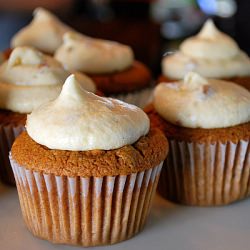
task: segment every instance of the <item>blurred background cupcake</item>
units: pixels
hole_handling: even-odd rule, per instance
[[[12,146],[10,159],[16,180],[23,217],[28,228],[34,235],[53,242],[75,245],[91,246],[111,244],[126,240],[142,230],[149,211],[158,181],[163,161],[166,157],[168,150],[167,140],[160,130],[149,128],[149,120],[146,114],[135,106],[127,104],[115,99],[99,97],[82,89],[75,76],[71,75],[66,81],[59,96],[55,101],[44,104],[28,115],[26,126],[27,130],[18,137]]]
[[[187,72],[191,71],[196,72],[205,77],[223,79],[232,81],[250,89],[250,59],[247,54],[240,50],[240,49],[234,40],[217,29],[212,20],[207,20],[201,31],[195,36],[188,38],[181,43],[180,50],[164,57],[162,61],[162,75],[159,80],[161,82],[182,79]]]
[[[68,31],[72,30],[71,28],[60,21],[54,14],[43,8],[39,7],[34,10],[33,15],[33,19],[28,25],[24,27],[20,30],[12,37],[11,42],[11,48],[22,46],[30,46],[35,48],[47,54],[53,55],[57,48],[62,44],[63,40],[63,35]]]
[[[250,135],[250,92],[244,88],[234,83],[219,80],[203,78],[195,73],[191,72],[185,76],[184,80],[171,83],[162,83],[157,86],[154,92],[154,100],[152,106],[147,107],[146,111],[150,118],[152,127],[156,127],[161,129],[169,140],[170,148],[170,152],[162,172],[159,183],[159,191],[162,196],[172,201],[184,204],[200,206],[223,205],[248,197],[250,193],[249,185],[250,175],[249,143]]]
[[[11,52],[9,59],[0,65],[0,132],[0,177],[4,182],[14,184],[14,178],[9,164],[8,153],[15,138],[24,128],[27,113],[29,113],[43,103],[52,100],[56,98],[60,92],[65,79],[70,75],[70,72],[66,71],[59,62],[52,57],[43,54],[34,48],[28,47],[17,47]],[[89,91],[96,92],[96,87],[92,80],[83,74],[77,73],[76,75],[83,87]]]
[[[71,70],[76,70],[85,73],[94,80],[97,86],[106,96],[110,96],[138,106],[143,107],[148,103],[152,92],[152,78],[150,70],[143,64],[135,60],[132,49],[128,46],[111,41],[99,39],[96,39],[72,32],[69,32],[64,35],[63,44],[55,51],[55,58],[63,64],[66,69]]]

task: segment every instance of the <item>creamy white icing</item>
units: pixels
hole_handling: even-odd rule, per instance
[[[174,79],[182,79],[187,72],[194,71],[205,77],[218,78],[228,78],[238,76],[250,76],[250,58],[242,51],[241,51],[236,43],[232,38],[218,30],[212,21],[208,20],[200,32],[195,36],[188,38],[182,43],[178,52],[165,57],[162,62],[162,70],[164,75]]]
[[[59,94],[65,80],[70,74],[70,72],[66,71],[59,62],[52,57],[43,54],[37,50],[29,47],[17,47],[10,55],[9,60],[0,65],[0,108],[22,113],[28,113],[43,103],[55,99]],[[84,88],[90,91],[95,91],[95,86],[92,80],[88,77],[80,73],[76,73],[76,76]]]
[[[108,150],[118,148],[128,144],[132,144],[137,141],[140,137],[148,133],[149,129],[149,120],[147,116],[142,110],[137,107],[115,99],[100,97],[86,91],[81,88],[74,75],[70,75],[67,79],[64,85],[61,93],[57,99],[41,106],[30,114],[27,118],[27,122],[26,126],[28,134],[38,143],[46,146],[51,149],[81,151],[99,149]]]
[[[105,40],[91,38],[74,32],[67,32],[63,38],[63,43],[61,47],[59,47],[55,54],[55,58],[63,64],[67,69],[72,70],[78,70],[82,72],[95,74],[96,73],[111,73],[117,71],[121,71],[131,66],[133,62],[134,58],[133,52],[130,47],[116,42]]]
[[[39,8],[35,9],[34,13],[34,17],[31,23],[22,29],[12,38],[11,43],[12,47],[22,46],[26,45],[27,46],[32,46],[44,52],[48,53],[53,54],[58,47],[62,44],[62,40],[63,34],[72,29],[64,24],[55,16],[47,10],[39,7]]]
[[[195,73],[189,72],[182,81],[171,83],[162,83],[157,86],[154,92],[154,106],[157,112],[167,121],[183,127],[194,128],[203,128],[207,129],[229,127],[245,123],[250,121],[250,92],[244,88],[231,82],[212,79],[205,79]]]

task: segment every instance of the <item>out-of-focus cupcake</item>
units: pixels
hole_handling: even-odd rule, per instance
[[[198,73],[204,77],[222,79],[234,82],[250,89],[250,59],[247,54],[240,50],[240,49],[236,43],[232,38],[218,30],[212,21],[213,20],[208,20],[200,32],[196,35],[185,40],[180,46],[180,50],[175,53],[165,56],[162,61],[162,71],[163,75],[159,78],[159,82],[171,82],[175,80],[183,79],[185,74],[191,71]]]
[[[44,239],[57,243],[88,246],[111,244],[130,238],[141,230],[145,223],[160,174],[162,163],[167,154],[168,148],[167,140],[160,130],[149,130],[149,120],[146,114],[138,108],[115,99],[99,97],[80,88],[79,84],[73,75],[66,80],[61,93],[56,100],[43,105],[31,113],[27,118],[26,130],[17,138],[12,147],[10,158],[17,185],[23,217],[29,230],[35,235]]]
[[[47,10],[40,7],[34,10],[34,17],[30,24],[21,29],[11,40],[11,47],[13,48],[21,46],[31,46],[47,54],[53,55],[55,51],[62,43],[62,38],[65,32],[72,30],[71,28],[60,21],[57,17]],[[5,52],[8,54],[8,51]]]
[[[4,54],[0,52],[0,65],[5,59]]]
[[[128,46],[116,42],[92,38],[73,32],[69,32],[64,35],[62,46],[58,48],[55,54],[55,58],[61,62],[67,70],[76,70],[88,74],[93,79],[97,86],[106,96],[110,96],[138,106],[143,107],[147,104],[151,96],[152,90],[152,77],[149,69],[143,63],[134,60],[134,55],[132,49]]]
[[[14,49],[9,58],[9,59],[0,65],[0,157],[0,179],[8,183],[14,184],[14,178],[9,164],[8,153],[15,138],[20,132],[24,130],[24,126],[26,118],[26,114],[31,112],[35,108],[39,106],[43,103],[55,99],[59,94],[65,80],[70,74],[70,72],[66,71],[59,62],[52,57],[43,54],[35,49],[27,47],[19,47]],[[83,87],[89,91],[95,92],[96,88],[92,80],[88,77],[80,73],[77,73],[78,80],[81,82]]]
[[[170,151],[169,155],[165,163],[159,183],[159,191],[161,195],[170,200],[180,203],[191,205],[205,206],[216,205],[224,205],[245,198],[250,195],[250,189],[249,185],[250,177],[250,149],[249,145],[250,133],[250,92],[239,85],[229,82],[211,79],[207,80],[192,72],[185,76],[184,81],[169,83],[162,83],[157,86],[154,93],[154,100],[153,105],[147,107],[146,112],[150,118],[152,127],[160,128],[169,139]]]

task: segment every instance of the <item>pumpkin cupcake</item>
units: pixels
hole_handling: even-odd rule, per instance
[[[75,32],[67,32],[63,38],[63,43],[57,50],[54,57],[63,64],[66,69],[71,70],[76,70],[85,73],[93,79],[97,86],[106,96],[110,96],[138,106],[143,107],[148,103],[152,92],[152,79],[150,71],[145,65],[138,61],[134,60],[134,55],[132,49],[128,46],[111,41],[91,38]]]
[[[14,178],[9,163],[8,155],[12,144],[15,138],[24,128],[26,118],[26,114],[31,112],[35,108],[39,106],[43,103],[55,99],[59,94],[65,80],[70,74],[70,72],[66,71],[59,62],[58,62],[52,57],[43,54],[35,49],[27,47],[19,47],[14,49],[9,58],[9,59],[0,65],[0,157],[0,178],[7,183],[14,184]],[[96,88],[92,80],[83,74],[77,73],[77,77],[84,87],[89,91],[95,92]]]
[[[184,81],[169,83],[162,83],[157,86],[154,93],[154,100],[153,105],[147,107],[146,111],[150,118],[152,127],[156,127],[162,130],[169,140],[170,148],[170,153],[165,163],[166,167],[163,170],[159,183],[159,191],[162,196],[172,201],[189,205],[205,206],[216,205],[224,205],[245,198],[250,195],[250,189],[249,185],[250,177],[250,156],[249,152],[250,126],[250,92],[244,88],[234,83],[211,79],[205,79],[194,73],[190,73],[184,77]]]
[[[168,150],[168,145],[165,137],[159,129],[149,129],[149,119],[143,111],[136,107],[111,98],[99,97],[82,89],[73,74],[66,80],[61,93],[55,101],[42,105],[27,117],[26,131],[17,138],[12,147],[10,158],[17,185],[23,217],[29,230],[38,237],[57,243],[86,246],[93,246],[116,243],[131,237],[140,231],[144,226],[155,191],[162,165]]]
[[[197,73],[204,77],[222,79],[234,82],[250,89],[250,58],[242,51],[240,49],[234,40],[230,37],[217,29],[212,20],[208,20],[200,32],[196,36],[186,39],[180,46],[180,50],[163,58],[162,65],[162,69],[163,75],[159,78],[159,82],[171,82],[175,80],[183,79],[184,75],[188,72],[192,71]]]
[[[35,48],[47,54],[53,55],[55,51],[62,43],[62,38],[65,32],[72,30],[71,28],[60,21],[57,17],[47,10],[43,8],[39,7],[34,10],[34,15],[33,19],[30,24],[21,29],[11,40],[11,47],[13,48],[21,46],[30,46]],[[5,53],[8,54],[8,49]]]

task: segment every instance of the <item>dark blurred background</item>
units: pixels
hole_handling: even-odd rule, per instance
[[[156,76],[160,70],[160,62],[163,54],[168,51],[175,50],[183,39],[198,32],[204,22],[208,18],[212,18],[220,29],[232,36],[243,50],[250,54],[250,0],[140,0],[37,0],[7,0],[9,1],[0,0],[0,51],[9,47],[10,38],[22,27],[28,24],[32,19],[32,10],[39,5],[49,9],[61,18],[62,21],[68,24],[80,32],[91,36],[113,40],[130,45],[134,50],[136,58],[147,64],[153,71]]]

